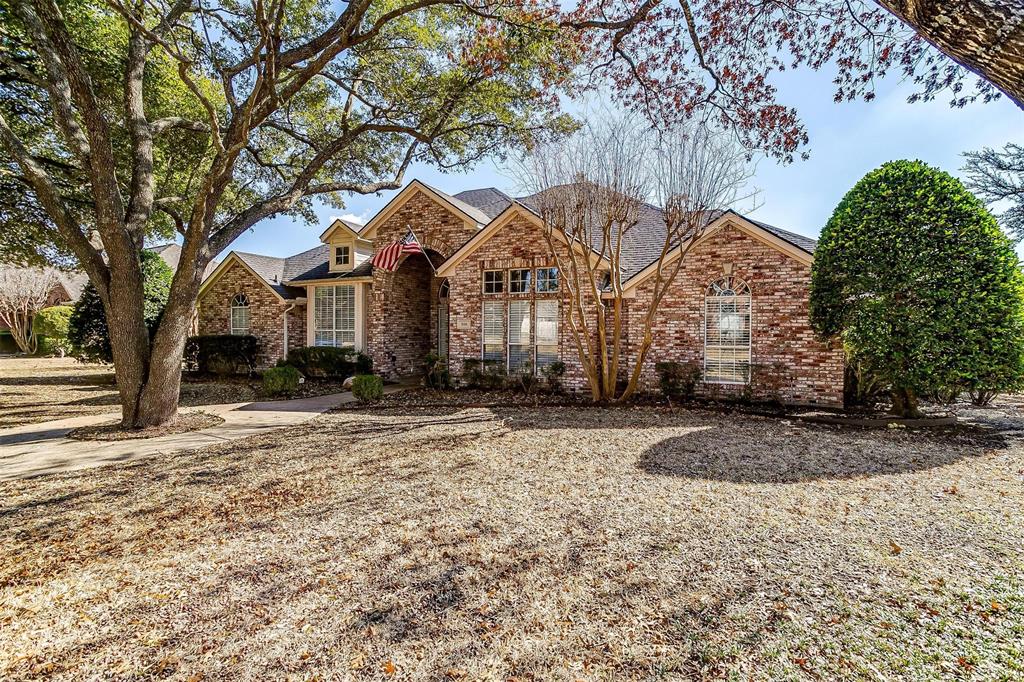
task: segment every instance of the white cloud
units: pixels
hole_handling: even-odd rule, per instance
[[[355,223],[362,225],[366,223],[370,211],[368,210],[358,215],[350,213],[347,213],[340,216],[330,216],[330,222],[339,219]]]

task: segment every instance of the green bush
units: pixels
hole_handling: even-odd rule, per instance
[[[300,386],[301,374],[298,369],[289,365],[283,365],[266,370],[262,376],[263,393],[270,396],[290,396],[297,392]]]
[[[372,370],[372,362],[369,357],[350,348],[307,346],[293,349],[287,354],[287,364],[294,366],[307,377],[337,379],[342,380],[357,374],[369,374]]]
[[[560,392],[562,387],[561,383],[566,369],[565,363],[561,361],[556,361],[543,366],[540,370],[541,374],[544,378],[550,390],[554,392]]]
[[[71,351],[68,339],[69,322],[73,311],[73,305],[60,305],[45,308],[38,312],[33,319],[33,330],[39,340],[38,355],[56,355],[63,356]]]
[[[354,397],[360,402],[374,402],[380,400],[383,395],[383,381],[379,376],[366,374],[355,376],[352,381],[352,392]]]
[[[438,389],[444,389],[450,387],[450,376],[446,358],[430,352],[425,359],[425,378],[426,384],[429,388]]]
[[[702,369],[699,363],[691,360],[683,363],[668,361],[655,363],[655,371],[658,376],[660,392],[669,400],[686,401],[692,400],[702,376]]]
[[[259,358],[259,340],[253,335],[203,335],[188,338],[185,345],[184,360],[186,370],[203,374],[225,375],[236,374],[250,374],[254,371]]]
[[[893,397],[893,411],[904,416],[917,415],[917,396],[963,391],[1009,391],[1021,386],[1024,375],[1024,280],[1014,248],[985,207],[952,176],[918,161],[889,162],[865,176],[842,200],[823,231],[813,260],[810,311],[812,325],[824,339],[841,339],[853,362],[888,387]]]
[[[485,361],[473,358],[463,360],[463,378],[466,384],[470,388],[488,390],[494,390],[504,388],[507,381],[507,377],[500,362],[492,360]]]
[[[540,383],[540,379],[533,370],[533,364],[528,362],[523,365],[510,379],[516,383],[514,385],[528,395],[533,394],[537,389]]]
[[[90,282],[85,285],[69,319],[68,339],[76,356],[85,361],[109,363],[113,361],[109,338],[109,332],[102,302],[94,286]],[[173,272],[158,254],[144,249],[140,255],[143,281],[144,308],[142,313],[151,338],[157,328],[169,295]]]

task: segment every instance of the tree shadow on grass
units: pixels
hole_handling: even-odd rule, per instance
[[[637,467],[648,474],[737,483],[768,484],[786,484],[820,480],[843,480],[915,472],[946,466],[967,458],[980,456],[992,450],[1009,448],[1007,440],[999,434],[981,434],[980,438],[953,433],[895,434],[878,431],[853,432],[836,429],[812,427],[801,431],[813,437],[794,438],[794,433],[785,429],[763,429],[754,434],[732,432],[728,429],[702,430],[665,439],[643,451],[637,462]]]

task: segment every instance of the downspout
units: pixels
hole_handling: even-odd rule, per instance
[[[283,339],[283,356],[286,360],[289,350],[289,313],[296,308],[297,303],[291,303],[284,312]]]

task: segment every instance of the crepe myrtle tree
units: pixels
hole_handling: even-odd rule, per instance
[[[536,208],[544,222],[548,249],[560,273],[559,283],[568,298],[567,323],[594,401],[626,401],[636,392],[653,338],[652,329],[664,298],[677,281],[689,251],[719,212],[750,196],[745,190],[752,173],[747,153],[732,137],[702,126],[674,127],[658,135],[634,116],[591,123],[572,136],[534,147],[522,166],[525,183],[535,195]],[[657,256],[648,265],[655,268],[647,297],[632,299],[632,306],[640,305],[640,324],[630,323],[631,347],[628,360],[624,348],[626,262],[622,251],[641,221],[653,222],[659,236]],[[624,388],[619,381],[623,372],[626,378]]]
[[[580,52],[527,2],[490,5],[487,13],[462,0],[369,0],[334,5],[305,0],[268,0],[251,3],[210,3],[199,0],[0,0],[0,144],[7,178],[28,189],[36,213],[19,222],[54,248],[68,251],[87,274],[104,306],[125,428],[159,425],[176,416],[182,354],[204,269],[213,257],[260,220],[283,213],[310,217],[311,197],[339,204],[346,193],[373,193],[400,186],[411,162],[426,162],[442,169],[457,168],[570,125],[558,111],[556,88],[574,68]],[[182,249],[164,312],[151,337],[146,325],[143,269],[139,253],[146,239],[160,229],[178,234]]]
[[[50,303],[54,290],[60,283],[55,270],[48,268],[20,267],[12,265],[0,265],[0,322],[7,327],[20,351],[27,354],[34,354],[38,347],[38,339],[32,323],[36,314]]]
[[[919,395],[970,392],[978,396],[1018,388],[1024,375],[1024,275],[1012,244],[982,203],[951,175],[918,161],[893,161],[867,174],[842,200],[821,233],[812,267],[810,316],[813,327],[823,338],[841,338],[853,361],[891,389],[894,414],[917,417]]]

